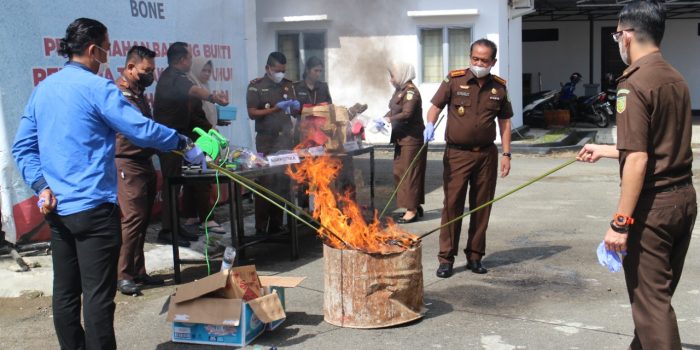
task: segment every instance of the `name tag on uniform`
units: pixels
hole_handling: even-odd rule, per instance
[[[305,92],[299,92],[298,95],[302,96],[306,96],[308,94]]]
[[[297,153],[289,153],[288,154],[276,155],[271,155],[266,157],[268,162],[269,162],[270,166],[283,165],[292,164],[296,164],[300,163],[300,159]]]
[[[457,91],[456,94],[457,96],[461,96],[468,97],[470,96],[470,93],[468,92],[461,91]]]
[[[493,100],[500,101],[500,97],[496,96],[490,96],[490,100]]]

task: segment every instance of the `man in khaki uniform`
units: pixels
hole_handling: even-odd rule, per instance
[[[463,214],[468,185],[472,187],[469,193],[469,207],[474,208],[487,202],[494,198],[498,166],[498,150],[494,143],[496,136],[496,118],[499,125],[503,149],[500,168],[502,177],[508,176],[510,169],[510,151],[512,107],[506,89],[505,80],[489,73],[496,61],[497,46],[488,39],[481,39],[474,42],[470,48],[471,65],[469,69],[452,71],[443,82],[433,98],[428,114],[424,138],[426,142],[433,139],[434,125],[442,108],[448,107],[446,134],[447,145],[443,161],[444,167],[444,188],[445,196],[442,223],[446,223]],[[465,250],[467,257],[467,268],[473,272],[482,274],[487,272],[480,262],[485,252],[485,237],[491,208],[490,206],[470,216],[467,246]],[[461,219],[453,224],[442,229],[440,233],[439,267],[436,273],[438,277],[447,278],[452,275],[454,260],[457,252],[461,229]]]
[[[296,99],[292,82],[284,77],[286,69],[286,57],[281,52],[273,52],[268,57],[265,75],[250,82],[247,91],[247,104],[249,117],[255,121],[256,141],[256,150],[266,156],[281,150],[293,150],[293,130],[292,115],[301,109],[300,103]],[[281,210],[263,199],[255,198],[256,234],[268,234],[283,231],[282,224],[283,215]],[[267,175],[259,179],[260,184],[287,198],[290,192],[289,179],[284,175]]]
[[[115,163],[117,170],[118,200],[121,211],[122,244],[119,259],[117,288],[124,294],[130,295],[141,293],[137,283],[156,285],[163,284],[163,279],[149,276],[145,270],[144,246],[147,229],[156,193],[156,174],[151,158],[157,150],[138,147],[121,134],[116,135]],[[134,46],[129,50],[126,60],[126,65],[121,77],[117,81],[117,85],[126,99],[145,116],[152,119],[152,113],[144,94],[145,89],[154,82],[155,60],[155,52],[143,46]]]
[[[629,66],[618,80],[617,109],[618,142],[616,146],[586,145],[579,154],[579,161],[595,162],[603,157],[620,159],[621,193],[616,212],[604,239],[607,251],[626,252],[623,265],[635,328],[631,349],[652,349],[657,350],[682,349],[675,313],[670,301],[680,279],[697,213],[696,194],[692,184],[691,114],[690,95],[686,81],[662,56],[659,47],[665,30],[665,8],[656,1],[638,1],[626,5],[619,15],[618,27],[612,38],[619,43],[622,60]]]

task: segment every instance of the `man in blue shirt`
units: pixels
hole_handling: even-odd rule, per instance
[[[33,91],[19,125],[12,152],[23,178],[39,197],[39,207],[51,227],[52,235],[51,241],[54,272],[53,291],[53,320],[61,349],[116,349],[113,325],[117,276],[117,264],[121,242],[120,223],[120,211],[117,205],[117,184],[115,162],[115,136],[118,131],[139,147],[149,147],[164,151],[183,149],[187,146],[187,138],[173,130],[147,119],[127,101],[114,83],[95,74],[104,71],[108,62],[109,40],[107,28],[96,20],[80,18],[69,25],[60,44],[60,53],[70,59],[64,68],[46,79]],[[186,152],[191,161],[203,161],[201,151],[196,146]],[[81,327],[80,308],[81,293],[84,305],[83,313],[85,328]]]

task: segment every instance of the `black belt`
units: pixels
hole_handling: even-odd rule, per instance
[[[464,151],[468,151],[477,152],[485,149],[488,148],[494,144],[492,144],[484,146],[474,146],[457,144],[451,143],[447,143],[447,147]]]
[[[660,193],[671,192],[687,187],[692,186],[692,180],[688,180],[679,184],[675,184],[669,185],[643,190],[643,192],[648,193]]]

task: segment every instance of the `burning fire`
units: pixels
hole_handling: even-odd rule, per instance
[[[315,206],[312,216],[326,228],[319,228],[317,232],[326,245],[338,249],[352,249],[371,254],[388,254],[399,253],[418,244],[417,236],[402,230],[391,219],[387,219],[387,227],[383,229],[376,210],[371,224],[366,222],[359,207],[350,197],[348,193],[336,196],[331,187],[342,166],[339,159],[326,156],[311,158],[307,158],[294,169],[290,166],[286,172],[299,184],[308,183],[308,193],[314,196]]]

